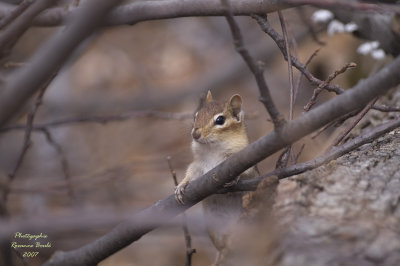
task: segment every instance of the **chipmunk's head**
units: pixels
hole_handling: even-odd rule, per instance
[[[238,138],[247,138],[243,121],[244,114],[241,108],[242,106],[242,100],[240,95],[236,94],[234,95],[225,103],[214,101],[209,90],[203,105],[195,115],[194,119],[194,123],[192,131],[192,136],[194,141],[201,144],[225,143]]]

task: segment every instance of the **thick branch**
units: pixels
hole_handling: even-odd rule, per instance
[[[134,1],[128,4],[121,5],[112,10],[103,23],[108,26],[123,25],[131,25],[142,21],[183,17],[198,16],[225,16],[225,8],[219,1],[211,0],[204,0],[200,1],[194,0],[165,0],[163,1]],[[283,8],[289,7],[290,5],[283,5],[280,0],[231,0],[230,4],[234,15],[249,15],[254,13],[258,14],[262,14],[274,12]],[[66,19],[74,10],[74,8],[57,7],[53,8],[42,14],[35,19],[35,25],[40,26],[58,26],[64,23]],[[0,9],[0,18],[12,11],[12,8],[6,8],[4,7]]]
[[[76,47],[95,30],[97,25],[108,12],[119,1],[101,1],[86,1],[83,5],[80,10],[73,14],[66,28],[62,29],[47,42],[40,49],[31,59],[29,65],[23,67],[14,73],[8,78],[6,87],[2,92],[0,96],[0,129],[10,119],[55,71],[65,62]]]
[[[93,265],[142,237],[144,235],[200,201],[206,197],[217,192],[225,184],[236,178],[240,173],[274,153],[328,123],[332,120],[354,110],[361,108],[374,98],[400,83],[400,76],[398,72],[400,65],[400,56],[376,74],[361,82],[352,89],[341,95],[315,108],[298,118],[285,124],[279,132],[275,131],[259,139],[238,153],[233,155],[225,161],[188,185],[184,197],[185,204],[181,205],[176,202],[174,194],[150,207],[136,214],[133,220],[119,225],[110,232],[97,240],[78,249],[66,252],[57,252],[44,266],[65,265]],[[150,217],[162,217],[162,219],[143,225],[143,221],[148,221]]]

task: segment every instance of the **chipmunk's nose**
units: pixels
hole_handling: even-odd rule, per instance
[[[201,133],[199,129],[200,128],[193,128],[192,133],[192,135],[193,139],[197,140],[201,137]]]

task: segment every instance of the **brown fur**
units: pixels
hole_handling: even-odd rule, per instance
[[[242,101],[240,95],[234,95],[225,103],[214,101],[210,91],[202,107],[196,114],[192,134],[194,139],[192,143],[192,149],[194,157],[194,161],[188,167],[185,178],[177,187],[175,192],[177,200],[182,202],[182,197],[185,188],[188,183],[206,173],[230,156],[244,148],[249,144],[241,110]],[[207,223],[207,229],[211,239],[218,251],[218,255],[216,260],[215,265],[226,265],[229,255],[229,246],[230,236],[233,230],[242,210],[242,204],[241,204],[243,193],[239,192],[213,195],[203,201],[203,207],[205,216]],[[256,168],[252,167],[241,174],[240,178],[251,178],[257,175]],[[225,116],[225,123],[222,125],[216,125],[214,120],[217,114]]]
[[[224,108],[224,104],[220,102],[215,101],[211,101],[204,104],[204,106],[198,111],[197,116],[195,119],[194,128],[204,128],[210,122],[210,118],[212,118],[217,114],[223,112]]]

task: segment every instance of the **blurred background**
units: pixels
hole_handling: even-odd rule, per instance
[[[34,124],[43,124],[68,119],[69,122],[46,126],[51,138],[39,130],[34,130],[31,137],[31,145],[12,183],[7,205],[11,217],[26,218],[60,215],[79,218],[80,214],[95,213],[103,220],[113,215],[127,215],[151,205],[171,194],[174,186],[166,158],[170,156],[179,180],[184,177],[185,169],[192,159],[190,150],[192,114],[206,91],[210,89],[216,99],[226,101],[232,94],[239,93],[243,98],[249,136],[251,142],[268,133],[273,127],[263,106],[258,100],[259,94],[254,78],[234,48],[228,26],[224,18],[183,18],[139,23],[133,26],[122,26],[103,29],[82,44],[47,89],[37,113]],[[348,62],[355,62],[357,67],[339,76],[333,82],[345,89],[352,87],[359,79],[368,76],[378,61],[355,52],[362,42],[348,33],[328,35],[323,27],[318,36],[326,44],[321,46],[309,35],[309,26],[305,23],[316,9],[304,7],[301,12],[291,9],[284,11],[290,37],[295,39],[296,53],[301,62],[305,62],[318,47],[322,49],[307,68],[317,77],[323,80]],[[158,229],[99,264],[103,266],[114,265],[183,265],[185,260],[185,245],[180,226]],[[265,77],[279,108],[288,118],[289,88],[287,64],[276,45],[251,18],[237,17],[247,47],[251,54],[265,66]],[[53,247],[40,251],[39,257],[29,260],[29,265],[39,265],[49,258],[54,251],[75,249],[97,238],[112,228],[112,221],[109,225],[97,226],[84,225],[61,229],[57,224],[49,224],[48,235]],[[29,58],[58,28],[31,28],[18,42],[12,53],[3,63],[2,76],[15,68],[29,63]],[[214,259],[215,251],[204,229],[200,205],[187,211],[195,252],[192,265],[209,265]],[[4,180],[15,166],[23,145],[24,129],[3,130],[0,134],[0,174]],[[296,154],[305,143],[299,162],[311,159],[326,148],[334,134],[331,129],[315,139],[305,138],[295,145]],[[295,117],[300,116],[314,89],[303,77],[296,102]],[[259,164],[261,173],[274,170],[277,154]],[[147,111],[185,114],[183,119],[153,117]],[[26,123],[26,114],[33,103],[32,101],[11,125]],[[268,18],[276,30],[281,33],[278,15],[272,14]],[[318,99],[318,103],[335,96],[324,91]],[[128,119],[111,119],[101,123],[101,118],[119,117],[124,115]],[[77,121],[85,118],[97,118],[90,121]],[[296,81],[299,73],[294,71]]]

